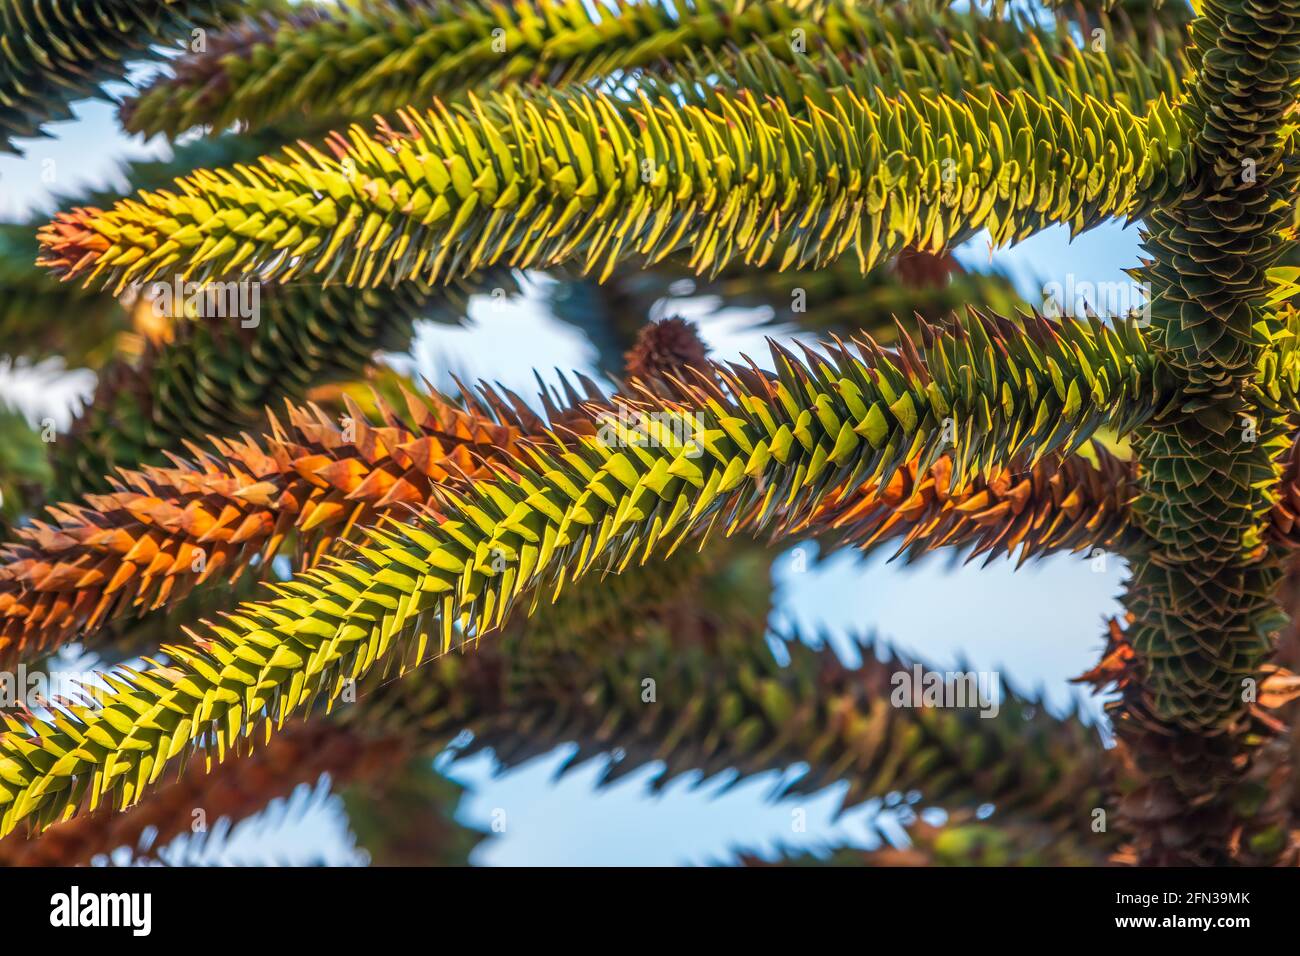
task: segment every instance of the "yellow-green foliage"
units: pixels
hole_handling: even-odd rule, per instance
[[[1056,222],[1078,231],[1115,216],[1136,215],[1180,185],[1187,171],[1180,121],[1162,100],[1141,118],[1118,106],[1087,98],[1040,102],[1025,93],[869,103],[844,90],[832,95],[833,110],[796,118],[786,107],[745,96],[718,99],[716,111],[662,101],[629,103],[590,93],[495,97],[463,108],[404,113],[408,131],[371,136],[357,126],[337,141],[338,159],[313,149],[291,150],[248,167],[195,173],[170,190],[140,194],[105,213],[79,212],[51,225],[42,234],[48,265],[119,287],[172,271],[202,279],[236,272],[285,279],[303,274],[363,286],[415,277],[437,280],[501,262],[524,268],[574,261],[603,273],[632,252],[652,261],[684,247],[696,272],[717,270],[734,258],[806,268],[825,265],[851,250],[865,271],[908,246],[936,250],[987,228],[995,245],[1016,241]]]
[[[964,461],[978,462],[1021,450],[1030,456],[1078,444],[1103,423],[1124,431],[1162,407],[1154,371],[1136,328],[1071,323],[1059,328],[1041,322],[1028,329],[972,318],[942,338],[926,328],[922,349],[909,342],[896,358],[869,346],[801,361],[775,348],[776,377],[715,369],[729,387],[696,393],[691,405],[624,405],[602,430],[561,450],[527,449],[497,480],[475,482],[463,495],[445,491],[442,522],[428,516],[375,529],[355,561],[332,561],[277,586],[278,598],[244,605],[193,646],[166,646],[172,665],[118,675],[100,706],[73,706],[49,723],[9,721],[11,732],[0,743],[0,835],[29,818],[44,824],[107,798],[126,807],[203,738],[221,754],[265,725],[267,732],[318,697],[330,702],[371,669],[422,660],[429,645],[443,649],[501,627],[516,600],[558,595],[566,583],[591,573],[618,573],[712,531],[796,524],[821,503],[871,477],[887,477],[908,459],[932,460],[953,439],[943,420],[954,421]]]

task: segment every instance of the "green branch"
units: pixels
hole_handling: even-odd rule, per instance
[[[887,477],[913,454],[931,461],[952,440],[959,462],[993,461],[1012,448],[1036,454],[1077,444],[1102,423],[1125,428],[1154,413],[1152,376],[1133,328],[1036,323],[1024,330],[971,317],[955,335],[939,336],[924,326],[921,347],[907,340],[893,356],[865,343],[857,356],[845,348],[802,362],[774,346],[775,376],[744,368],[714,370],[725,388],[701,386],[693,404],[626,404],[596,435],[574,439],[566,450],[529,449],[496,479],[471,482],[462,495],[444,491],[442,505],[408,523],[374,528],[351,562],[336,559],[274,587],[276,598],[243,606],[190,646],[166,646],[171,665],[120,673],[97,706],[72,705],[49,721],[15,722],[0,745],[0,836],[28,818],[44,825],[108,798],[129,807],[172,761],[201,745],[224,753],[264,726],[266,733],[317,699],[329,702],[377,666],[399,668],[423,659],[430,644],[442,651],[500,628],[518,599],[554,600],[569,583],[593,572],[614,574],[717,531],[797,525],[823,502],[872,478]]]
[[[264,421],[265,408],[304,398],[315,387],[361,377],[379,350],[408,351],[418,320],[455,324],[467,317],[468,298],[478,286],[517,291],[516,279],[504,270],[494,269],[491,274],[435,289],[416,281],[385,289],[356,290],[300,284],[260,286],[256,300],[245,290],[241,303],[252,307],[249,315],[178,317],[172,342],[148,346],[140,360],[118,359],[101,371],[98,387],[85,410],[53,445],[52,458],[58,480],[56,501],[106,490],[115,469],[163,463],[169,454],[183,454],[187,443],[235,435]],[[171,303],[173,289],[165,284],[160,300]],[[179,312],[185,307],[185,291],[180,302],[168,306]]]
[[[123,110],[124,125],[133,132],[178,134],[197,125],[219,130],[237,122],[258,128],[302,112],[343,110],[358,120],[471,90],[481,92],[513,84],[547,86],[614,78],[641,67],[655,73],[711,52],[726,61],[721,78],[738,74],[735,61],[758,51],[792,62],[805,53],[830,65],[856,60],[885,93],[961,95],[986,83],[1005,93],[1022,88],[1063,100],[1070,92],[1122,103],[1136,112],[1161,93],[1175,93],[1179,61],[1162,47],[1114,40],[1113,54],[1077,47],[1068,28],[1044,29],[1022,21],[954,11],[945,4],[841,0],[811,3],[782,0],[630,0],[590,10],[574,0],[524,0],[509,6],[429,0],[382,0],[364,6],[332,5],[252,18],[212,38],[205,52],[186,55],[174,63],[175,75],[156,80]],[[704,77],[706,69],[692,67],[688,76]]]
[[[151,48],[156,44],[190,39],[192,30],[211,28],[250,10],[250,5],[236,0],[112,0],[90,4],[79,0],[0,0],[0,152],[16,152],[13,139],[40,136],[43,122],[72,118],[69,104],[81,98],[104,97],[103,83],[125,78],[129,61],[156,58]]]
[[[46,266],[117,287],[174,272],[200,279],[237,274],[286,279],[300,274],[364,286],[421,276],[431,281],[503,262],[522,268],[574,261],[606,275],[619,260],[636,255],[653,261],[688,247],[695,272],[715,271],[737,257],[758,265],[777,257],[783,266],[824,266],[852,249],[863,271],[909,247],[938,251],[984,227],[996,246],[1021,240],[1054,223],[1068,224],[1075,233],[1114,216],[1135,215],[1178,188],[1187,173],[1176,119],[1162,102],[1144,118],[1090,98],[1040,102],[1025,94],[867,104],[845,90],[832,93],[834,110],[798,119],[779,103],[761,103],[749,96],[719,99],[717,111],[667,101],[627,103],[576,91],[541,98],[495,97],[486,104],[406,115],[406,134],[383,129],[377,139],[356,128],[334,140],[335,159],[309,148],[262,159],[258,166],[199,173],[177,181],[176,190],[140,194],[106,212],[83,210],[63,216],[41,232]]]

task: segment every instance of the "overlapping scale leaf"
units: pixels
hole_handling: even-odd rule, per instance
[[[940,410],[957,420],[955,454],[960,461],[983,461],[1017,445],[1032,455],[1082,440],[1101,423],[1129,427],[1150,412],[1124,393],[1151,394],[1137,354],[1117,352],[1089,372],[1102,390],[1086,404],[1070,399],[1083,375],[1085,346],[1116,346],[1123,338],[1099,326],[1057,330],[1042,322],[1009,339],[1000,325],[972,317],[959,335],[939,338],[927,329],[922,348],[910,343],[893,358],[865,343],[859,356],[844,348],[803,361],[774,349],[775,375],[744,368],[718,372],[728,388],[702,387],[687,428],[679,426],[681,407],[620,402],[623,413],[561,450],[524,446],[518,460],[460,491],[440,490],[440,507],[403,524],[390,521],[368,531],[353,560],[330,560],[274,587],[276,598],[245,604],[190,645],[166,645],[169,665],[124,674],[94,706],[71,705],[53,721],[13,722],[1,745],[0,834],[28,819],[43,825],[105,800],[129,807],[178,758],[201,741],[219,753],[288,719],[314,701],[329,702],[376,668],[404,669],[433,649],[445,650],[501,628],[520,599],[543,603],[588,574],[617,573],[673,551],[688,538],[703,540],[713,531],[796,524],[833,494],[894,472],[910,454],[938,455],[943,431],[934,413]],[[992,409],[987,428],[963,427],[973,402],[975,362],[946,366],[962,354],[982,360],[982,380],[1005,384],[1013,403]],[[1014,388],[1012,367],[1027,369]],[[1037,399],[1014,404],[1017,391]]]
[[[1149,215],[1143,244],[1152,257],[1140,274],[1153,288],[1151,342],[1179,379],[1185,395],[1183,413],[1139,431],[1136,442],[1141,492],[1134,511],[1149,541],[1149,556],[1136,564],[1130,607],[1137,615],[1133,644],[1148,664],[1152,711],[1168,721],[1194,726],[1223,726],[1243,711],[1239,682],[1255,673],[1267,653],[1278,614],[1271,595],[1280,575],[1264,541],[1278,495],[1282,455],[1291,445],[1286,403],[1278,407],[1256,376],[1279,345],[1279,317],[1269,300],[1275,284],[1268,271],[1285,250],[1284,231],[1298,178],[1283,162],[1290,138],[1283,124],[1300,77],[1300,4],[1291,2],[1235,3],[1214,0],[1193,28],[1195,75],[1185,109],[1193,117],[1201,168],[1186,198]]]
[[[1297,184],[1291,119],[1300,68],[1300,4],[1290,0],[1205,0],[1192,30],[1192,75],[1181,107],[1188,118],[1196,164],[1185,196],[1148,214],[1143,245],[1151,257],[1139,274],[1152,288],[1151,342],[1182,393],[1180,413],[1138,429],[1132,442],[1139,467],[1133,524],[1142,533],[1125,599],[1132,624],[1127,632],[1140,672],[1118,728],[1146,773],[1140,862],[1227,863],[1242,810],[1231,796],[1263,738],[1250,726],[1251,684],[1258,681],[1284,617],[1275,600],[1282,569],[1268,541],[1279,503],[1283,456],[1291,446],[1293,395],[1285,388],[1290,347],[1269,271],[1285,252]]]
[[[319,721],[288,726],[268,744],[240,757],[204,767],[190,766],[183,775],[152,792],[146,799],[125,813],[100,812],[56,825],[31,839],[18,832],[0,841],[0,866],[72,866],[89,864],[95,856],[110,854],[122,847],[138,848],[147,840],[160,847],[178,835],[193,832],[195,808],[202,808],[211,827],[223,819],[236,822],[264,809],[275,798],[287,798],[301,784],[313,784],[326,773],[334,784],[342,787],[355,780],[391,777],[410,755],[410,742],[400,737],[382,738],[374,733],[362,734],[334,724]]]
[[[970,559],[986,556],[985,563],[1001,555],[1018,555],[1019,564],[1048,553],[1111,550],[1124,553],[1134,538],[1129,526],[1131,501],[1135,495],[1133,462],[1119,459],[1097,444],[1090,449],[1095,462],[1080,454],[1060,460],[1050,456],[1031,467],[1013,463],[963,487],[954,487],[950,458],[942,458],[923,472],[913,462],[898,470],[885,486],[860,488],[843,503],[822,510],[809,527],[825,535],[828,543],[870,549],[886,543],[911,560],[940,547],[970,547]]]
[[[309,564],[341,534],[397,507],[428,502],[434,485],[481,472],[481,461],[511,454],[521,429],[497,422],[482,411],[464,411],[434,395],[422,400],[410,397],[406,422],[382,404],[380,421],[371,421],[352,404],[348,415],[336,420],[312,406],[288,406],[285,425],[272,416],[270,434],[263,439],[212,439],[209,450],[170,466],[120,472],[108,494],[89,494],[81,504],[52,508],[50,522],[36,521],[5,546],[0,583],[0,656],[29,655],[36,649],[53,647],[76,635],[88,636],[115,618],[151,611],[177,602],[206,581],[235,581],[256,562],[263,570],[289,537]]]
[[[778,379],[746,369],[715,368],[727,385],[685,386],[675,392],[678,401],[650,409],[683,434],[703,415],[743,416],[757,431],[738,445],[746,461],[728,462],[728,480],[783,465],[782,491],[840,472],[845,487],[824,507],[806,512],[816,528],[836,528],[856,542],[903,534],[941,544],[1029,545],[1024,553],[1110,543],[1124,526],[1123,491],[1107,497],[1086,467],[1037,465],[1052,450],[1068,453],[1103,422],[1124,430],[1162,409],[1161,387],[1135,327],[1030,322],[1027,335],[1009,322],[971,317],[945,335],[924,324],[921,346],[906,338],[897,354],[864,342],[859,357],[846,350],[805,363],[777,350]],[[161,607],[204,581],[236,575],[255,557],[268,558],[293,531],[300,549],[318,557],[337,533],[409,505],[437,503],[437,489],[481,472],[480,461],[510,464],[519,453],[513,444],[526,434],[545,441],[548,427],[559,449],[618,425],[619,409],[589,384],[585,395],[571,391],[566,408],[551,402],[545,422],[514,396],[487,394],[485,404],[462,411],[434,397],[408,400],[409,425],[387,410],[376,424],[354,409],[350,429],[308,409],[290,410],[287,429],[276,423],[265,442],[214,441],[213,451],[186,463],[122,474],[115,491],[56,509],[4,550],[0,576],[0,636],[9,655],[90,633],[117,615]],[[955,457],[957,477],[943,465],[943,491],[913,479],[942,455]],[[1007,467],[1027,469],[1038,493],[1018,481],[1007,487]],[[875,483],[869,470],[848,465],[866,454],[883,473]],[[792,401],[816,403],[781,427]],[[966,488],[966,481],[983,468],[997,475]],[[814,424],[827,432],[820,447],[813,440]],[[1005,500],[981,508],[989,493]]]
[[[895,4],[862,32],[818,40],[800,50],[795,43],[769,44],[755,51],[718,51],[706,46],[688,52],[681,62],[636,76],[636,88],[654,90],[671,86],[689,101],[707,102],[720,92],[746,90],[785,100],[793,109],[826,108],[825,88],[845,87],[870,100],[907,94],[915,99],[943,94],[957,98],[990,90],[1007,95],[1020,91],[1064,102],[1077,95],[1119,104],[1139,115],[1161,97],[1175,98],[1188,68],[1176,35],[1141,39],[1103,15],[1095,32],[1084,34],[1082,46],[1071,23],[1059,21],[1054,28],[1039,27],[1023,18],[997,19],[945,8],[937,14],[920,3]]]
[[[1177,44],[1130,43],[1117,34],[1111,54],[1077,46],[1068,28],[1041,28],[1025,20],[955,11],[946,3],[845,0],[812,3],[783,0],[628,0],[589,8],[571,0],[515,0],[511,3],[450,3],[445,0],[380,0],[364,5],[330,5],[253,18],[212,37],[206,50],[180,58],[172,76],[157,79],[124,109],[123,119],[132,132],[177,134],[196,125],[220,130],[238,121],[256,128],[297,112],[326,109],[362,119],[472,89],[489,90],[510,82],[555,87],[568,82],[618,78],[639,67],[660,72],[665,64],[686,64],[707,51],[722,57],[721,77],[740,75],[745,54],[761,51],[791,62],[806,54],[834,66],[859,59],[864,93],[878,86],[882,91],[959,95],[986,83],[1003,92],[1024,88],[1062,100],[1071,92],[1123,103],[1136,112],[1161,93],[1175,93],[1178,69]]]
[[[616,750],[621,756],[602,779],[607,783],[656,760],[665,763],[652,785],[662,788],[683,773],[736,771],[743,777],[806,762],[809,771],[785,784],[780,797],[812,793],[847,780],[846,807],[894,791],[924,788],[926,799],[953,808],[996,802],[1063,832],[1084,825],[1107,777],[1093,731],[1074,715],[1055,718],[1036,701],[1005,690],[995,718],[980,717],[978,711],[886,707],[896,673],[911,662],[881,659],[871,644],[858,646],[862,663],[846,667],[829,648],[787,641],[780,661],[763,642],[770,586],[764,558],[752,546],[682,554],[637,573],[582,584],[529,620],[515,619],[501,636],[467,654],[439,657],[396,681],[374,675],[358,687],[357,703],[305,726],[291,725],[265,747],[188,773],[120,816],[98,815],[54,826],[47,842],[0,842],[0,859],[15,862],[56,853],[78,857],[131,842],[149,824],[173,833],[179,807],[202,805],[213,815],[246,813],[256,791],[245,782],[292,780],[339,757],[343,779],[362,779],[404,752],[436,753],[468,729],[474,742],[455,751],[460,758],[488,747],[508,767],[568,742],[579,744],[567,767]],[[656,679],[656,706],[647,709],[643,697],[646,676]],[[307,746],[312,751],[298,763],[283,759]]]
[[[128,305],[107,293],[53,280],[47,271],[34,264],[40,253],[36,234],[46,217],[35,213],[18,222],[0,224],[0,353],[34,362],[58,355],[68,367],[99,368],[122,352],[123,334],[134,327]],[[194,169],[250,161],[297,139],[316,135],[312,124],[283,124],[272,131],[223,135],[176,144],[167,159],[136,159],[121,165],[119,174],[132,190],[161,188]],[[110,204],[120,195],[117,190],[91,189],[54,198],[59,205],[98,206]]]
[[[485,460],[508,460],[521,436],[544,437],[551,428],[594,430],[584,403],[605,401],[595,384],[581,376],[582,394],[566,380],[563,395],[550,389],[539,396],[545,419],[510,391],[482,388],[481,397],[465,392],[459,404],[436,394],[417,397],[402,383],[390,397],[343,394],[337,419],[313,405],[286,405],[287,424],[270,415],[269,433],[260,440],[210,437],[204,446],[189,445],[190,459],[170,455],[172,467],[147,467],[114,475],[111,494],[90,494],[80,504],[51,509],[51,523],[37,521],[6,549],[0,586],[0,657],[55,646],[73,635],[89,636],[117,618],[195,600],[190,589],[210,581],[237,582],[254,564],[264,571],[288,538],[307,565],[343,538],[391,510],[433,501],[433,488],[478,474]],[[686,323],[661,323],[645,326],[629,359],[629,371],[648,386],[665,374],[682,375],[694,361],[707,366],[704,346]],[[176,622],[151,616],[144,624],[122,625],[132,640]],[[665,331],[687,339],[688,355],[665,349]],[[212,610],[201,598],[195,606],[208,612],[180,618],[191,623]],[[248,599],[247,587],[231,600]]]
[[[182,453],[186,442],[234,435],[261,422],[266,407],[305,398],[311,390],[334,382],[361,378],[378,350],[408,351],[419,319],[453,324],[465,320],[469,295],[478,287],[517,291],[514,277],[502,269],[455,286],[432,288],[417,281],[375,290],[351,290],[305,285],[243,287],[237,291],[217,290],[214,301],[225,299],[247,309],[223,317],[207,316],[176,320],[171,341],[149,346],[139,359],[119,359],[101,371],[98,386],[88,405],[52,448],[60,500],[109,489],[107,477],[119,468],[158,464],[170,453]],[[207,294],[199,289],[167,307],[172,312],[185,312],[185,297],[199,298]]]
[[[507,2],[428,0],[378,0],[360,4],[327,4],[251,18],[215,35],[206,50],[179,60],[174,76],[159,78],[125,106],[122,119],[130,131],[175,135],[197,124],[219,129],[238,121],[259,127],[293,112],[324,107],[361,119],[471,88],[487,89],[512,81],[554,86],[677,57],[697,45],[747,44],[756,38],[780,41],[801,25],[807,30],[827,15],[842,33],[847,19],[855,22],[879,15],[878,4],[821,4],[768,0],[730,5],[710,0],[628,0],[589,8],[573,0],[514,0]]]
[[[356,127],[333,142],[334,158],[308,148],[258,163],[179,179],[174,190],[140,194],[104,213],[86,210],[65,214],[42,231],[43,265],[118,288],[170,272],[198,279],[227,274],[287,278],[299,275],[364,287],[418,276],[432,282],[502,262],[519,268],[573,262],[604,275],[623,258],[656,259],[687,248],[695,272],[716,272],[732,260],[819,268],[850,252],[864,271],[904,249],[940,250],[983,228],[999,246],[1059,222],[1079,231],[1113,216],[1134,215],[1179,188],[1186,172],[1176,118],[1161,101],[1140,119],[1119,106],[1087,98],[1040,102],[1023,93],[867,103],[845,89],[830,93],[833,109],[797,118],[781,103],[762,103],[748,95],[719,99],[716,111],[665,100],[628,102],[578,90],[532,98],[506,95],[470,106],[404,114],[404,133],[382,127],[377,138]]]
[[[1114,683],[1121,696],[1106,705],[1120,742],[1114,753],[1128,778],[1119,789],[1115,823],[1133,836],[1133,861],[1148,865],[1295,865],[1300,858],[1300,836],[1292,827],[1294,793],[1289,784],[1294,743],[1277,726],[1289,713],[1275,709],[1294,699],[1294,675],[1271,667],[1261,674],[1255,698],[1239,726],[1226,733],[1172,733],[1160,724],[1144,684],[1144,667],[1131,642],[1133,632],[1112,619],[1103,664],[1080,679],[1101,687]]]

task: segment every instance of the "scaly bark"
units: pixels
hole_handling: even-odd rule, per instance
[[[1207,0],[1193,28],[1192,65],[1197,69],[1182,107],[1194,152],[1193,173],[1184,197],[1147,215],[1143,245],[1151,257],[1139,274],[1152,284],[1152,338],[1161,361],[1181,382],[1182,408],[1139,429],[1132,442],[1139,467],[1134,519],[1144,538],[1133,555],[1125,603],[1133,621],[1128,635],[1142,674],[1116,710],[1116,731],[1132,751],[1146,782],[1124,800],[1124,814],[1134,829],[1139,861],[1145,864],[1227,864],[1243,830],[1254,828],[1254,808],[1239,795],[1258,743],[1249,720],[1248,681],[1258,681],[1283,618],[1275,598],[1282,569],[1266,543],[1289,431],[1284,412],[1257,387],[1253,373],[1276,328],[1264,305],[1270,284],[1265,271],[1284,253],[1283,229],[1296,183],[1283,126],[1300,72],[1300,4],[1292,0]],[[1279,856],[1287,843],[1283,826],[1270,846]]]

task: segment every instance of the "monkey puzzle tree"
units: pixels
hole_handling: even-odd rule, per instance
[[[125,641],[125,619],[214,598],[210,584],[291,551],[300,570],[163,648],[167,662],[114,671],[105,692],[16,718],[0,743],[0,830],[78,827],[102,803],[149,821],[160,783],[197,751],[228,762],[318,728],[390,741],[404,760],[470,727],[485,746],[532,748],[567,739],[680,768],[761,770],[807,761],[814,782],[848,779],[854,796],[915,787],[953,811],[993,802],[1005,816],[924,835],[923,860],[1257,864],[1295,861],[1285,719],[1273,657],[1286,617],[1279,590],[1296,535],[1291,449],[1300,377],[1292,300],[1300,0],[1064,4],[1054,17],[882,0],[637,1],[590,9],[576,2],[380,1],[262,10],[209,36],[122,108],[127,129],[168,134],[241,126],[204,145],[228,156],[160,186],[154,169],[131,199],[75,205],[38,230],[39,264],[83,290],[13,270],[31,315],[58,301],[125,323],[93,289],[124,298],[154,282],[264,283],[270,318],[253,343],[181,320],[170,341],[118,362],[55,461],[55,488],[85,496],[16,531],[0,566],[0,655],[13,662],[92,635]],[[1121,744],[1104,759],[1076,722],[1036,714],[1033,733],[887,707],[879,662],[851,671],[799,650],[784,669],[770,661],[752,598],[728,603],[725,572],[747,557],[735,535],[786,541],[811,534],[832,544],[1007,553],[1113,550],[1129,561],[1125,610],[1090,681],[1121,688],[1110,712]],[[423,314],[456,314],[463,290],[499,288],[516,269],[550,271],[575,315],[620,341],[682,277],[699,276],[728,302],[779,301],[793,287],[829,288],[826,329],[849,334],[801,354],[773,342],[770,366],[713,363],[681,323],[647,326],[614,396],[585,380],[544,395],[540,411],[502,389],[361,403],[346,395],[343,420],[300,402],[321,375],[344,382]],[[1015,308],[1006,283],[953,269],[947,250],[983,232],[999,247],[1059,224],[1077,232],[1114,219],[1142,222],[1149,315],[1050,319]],[[13,136],[61,110],[25,93],[30,72],[49,79],[71,26],[23,0],[0,0],[30,42],[0,79]],[[659,667],[677,674],[667,722],[635,713],[636,676]],[[131,3],[141,35],[167,40],[173,5]],[[246,162],[239,145],[288,123],[299,141]],[[261,440],[240,435],[257,406],[283,398]],[[50,348],[47,328],[14,313],[24,347]],[[1090,812],[1114,806],[1117,825],[1094,835]],[[696,597],[685,611],[667,599],[685,580]],[[1100,433],[1131,448],[1123,458],[1090,441]],[[593,575],[627,590],[607,606]]]

